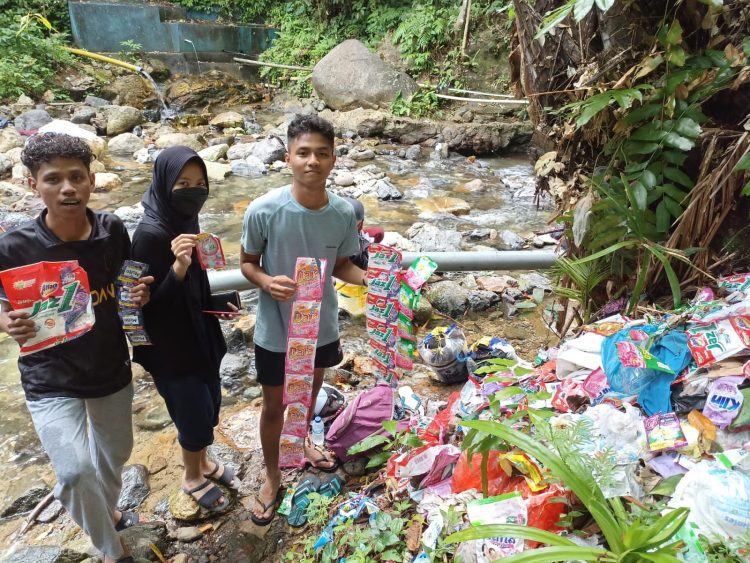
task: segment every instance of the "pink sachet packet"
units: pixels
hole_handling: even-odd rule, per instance
[[[319,328],[321,305],[320,301],[298,301],[293,302],[288,331],[289,338],[296,338],[317,339]]]
[[[313,377],[312,375],[292,374],[285,374],[284,398],[283,400],[285,405],[292,403],[299,403],[307,405],[311,405]]]
[[[226,268],[226,263],[220,239],[215,235],[208,233],[201,233],[197,235],[197,240],[195,248],[199,263],[202,269],[206,270],[211,269],[218,270]]]
[[[320,260],[315,258],[305,257],[298,257],[295,266],[295,274],[294,278],[297,285],[297,289],[295,299],[300,300],[321,301],[323,297],[323,283],[327,261],[324,259]]]
[[[295,338],[289,338],[287,343],[286,366],[285,372],[288,374],[301,374],[308,375],[313,373],[317,339]]]
[[[304,467],[306,460],[304,453],[304,437],[301,437],[282,434],[280,439],[279,460],[279,466],[282,468],[295,468]]]

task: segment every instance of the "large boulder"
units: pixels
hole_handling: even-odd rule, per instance
[[[316,91],[329,107],[339,110],[349,110],[359,107],[374,109],[387,108],[400,92],[403,97],[411,97],[418,89],[417,83],[404,73],[396,71],[381,60],[378,55],[372,52],[362,43],[354,38],[343,42],[333,49],[314,66],[312,77],[313,85]]]
[[[382,111],[370,109],[357,108],[350,111],[340,112],[335,112],[327,109],[322,111],[319,115],[332,123],[337,135],[342,136],[348,132],[353,132],[362,137],[376,137],[382,134],[386,125],[388,117],[387,113]]]
[[[153,104],[156,100],[156,95],[153,87],[147,80],[136,74],[128,74],[116,78],[114,81],[104,87],[102,91],[105,97],[112,99],[114,105],[131,106],[137,108],[143,108],[149,101]]]
[[[388,138],[396,140],[402,144],[411,145],[419,143],[437,136],[439,132],[439,127],[436,123],[426,120],[413,119],[404,117],[391,117],[383,130],[383,135]]]
[[[103,172],[95,174],[95,179],[94,192],[100,193],[103,192],[110,192],[114,190],[117,190],[122,187],[123,183],[120,177],[114,173]]]
[[[0,153],[5,153],[11,150],[11,149],[24,146],[24,139],[13,127],[7,127],[0,130]]]
[[[262,139],[251,145],[249,156],[253,156],[257,158],[265,164],[270,164],[278,160],[282,160],[286,152],[286,148],[281,140],[276,136],[272,136]]]
[[[96,133],[89,131],[75,124],[62,120],[53,120],[40,128],[38,132],[42,133],[51,132],[69,135],[82,139],[88,144],[96,158],[99,159],[104,152],[107,146],[106,141],[102,138],[97,136]]]
[[[52,118],[47,111],[39,109],[35,109],[23,113],[17,116],[14,121],[14,125],[18,131],[33,131],[52,121]]]
[[[469,307],[470,291],[453,281],[447,280],[429,285],[426,297],[435,309],[453,318],[462,317]]]
[[[519,149],[527,145],[533,132],[533,126],[526,122],[496,122],[489,123],[450,124],[443,128],[442,135],[449,149],[461,153],[481,156],[482,155],[500,153],[509,148]]]
[[[198,135],[182,133],[169,133],[159,137],[156,141],[156,147],[159,149],[163,149],[179,145],[188,147],[196,151],[198,151],[204,148],[204,144],[199,140]]]
[[[140,149],[144,148],[142,139],[132,133],[123,133],[112,138],[108,143],[109,152],[115,154],[124,154],[131,155]]]
[[[461,250],[461,235],[458,231],[447,228],[438,228],[437,226],[426,223],[415,223],[406,233],[409,238],[424,252],[455,252]]]
[[[223,129],[230,127],[244,127],[244,116],[238,112],[232,111],[228,111],[219,114],[210,120],[209,124]]]
[[[267,173],[266,165],[261,160],[254,156],[250,155],[246,159],[230,161],[232,175],[247,177],[259,177]]]
[[[205,161],[217,162],[220,159],[225,157],[229,148],[229,144],[215,144],[217,145],[212,145],[202,150],[198,151],[199,156]]]
[[[209,183],[222,181],[225,178],[232,173],[232,169],[230,165],[217,162],[209,161],[204,161],[207,171]]]
[[[134,107],[128,106],[121,106],[111,105],[103,108],[106,116],[106,132],[108,136],[114,136],[122,133],[131,131],[135,126],[144,123],[145,119],[140,111]]]

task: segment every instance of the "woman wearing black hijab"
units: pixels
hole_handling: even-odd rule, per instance
[[[201,312],[207,309],[211,294],[207,274],[199,265],[194,248],[199,230],[198,214],[208,196],[208,182],[205,164],[195,151],[182,145],[163,150],[155,160],[152,183],[141,200],[146,213],[134,233],[132,245],[133,259],[149,264],[149,274],[156,278],[151,287],[151,302],[143,309],[145,328],[153,345],[134,347],[134,360],[149,371],[177,429],[185,470],[181,487],[203,507],[214,512],[224,511],[230,503],[209,479],[217,480],[233,488],[236,484],[233,470],[207,458],[206,448],[213,442],[213,428],[217,425],[221,401],[219,369],[226,347],[217,318]]]

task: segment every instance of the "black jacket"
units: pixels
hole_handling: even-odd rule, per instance
[[[134,347],[133,359],[155,376],[195,375],[209,378],[218,376],[220,363],[226,351],[226,347],[218,319],[201,311],[208,308],[211,293],[207,275],[199,266],[195,251],[187,275],[183,281],[178,280],[171,266],[175,259],[170,246],[172,234],[146,223],[140,223],[133,236],[133,259],[150,265],[148,273],[156,278],[151,287],[151,300],[143,309],[146,331],[154,345]]]
[[[77,260],[88,276],[96,320],[92,330],[75,339],[19,358],[22,385],[27,399],[31,401],[51,397],[98,398],[117,392],[131,381],[130,361],[125,337],[119,320],[115,282],[122,262],[130,257],[130,241],[126,230],[117,215],[86,210],[92,230],[89,240],[63,242],[49,230],[44,221],[46,209],[35,220],[24,223],[0,236],[0,270],[47,261]]]
[[[179,234],[200,232],[198,217],[182,217],[171,205],[171,193],[182,169],[188,162],[194,161],[202,167],[206,177],[205,164],[194,150],[177,145],[161,152],[155,161],[152,182],[142,200],[146,214],[133,235],[133,259],[149,264],[149,274],[156,278],[151,287],[151,301],[143,308],[145,328],[154,346],[139,346],[134,348],[134,360],[156,377],[194,375],[207,378],[217,378],[221,361],[227,350],[218,319],[201,311],[209,308],[211,292],[206,272],[201,269],[194,250],[191,264],[183,282],[177,279],[172,268],[175,258],[171,251],[171,241]]]

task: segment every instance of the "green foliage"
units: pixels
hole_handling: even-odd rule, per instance
[[[383,465],[394,452],[404,449],[410,449],[419,447],[423,445],[422,440],[413,433],[407,429],[399,432],[396,431],[397,425],[397,421],[391,420],[382,422],[383,428],[389,433],[391,437],[383,435],[375,435],[369,436],[350,447],[347,453],[350,455],[355,455],[366,452],[376,448],[380,451],[371,455],[366,468],[371,469]]]
[[[712,541],[703,536],[699,536],[699,540],[709,563],[746,563],[750,554],[750,532],[746,532],[742,537],[730,540],[730,538],[722,541]]]
[[[0,18],[0,51],[3,55],[0,59],[0,99],[11,99],[23,94],[32,96],[41,94],[49,88],[49,80],[63,64],[70,61],[70,55],[61,48],[64,43],[65,35],[53,32],[48,34],[51,23],[38,14],[23,16],[12,13],[1,13]]]
[[[533,437],[495,421],[463,421],[463,425],[471,429],[463,447],[469,448],[490,438],[518,448],[536,459],[577,496],[600,528],[607,544],[607,549],[576,546],[571,540],[542,530],[519,525],[498,525],[474,526],[448,536],[447,543],[507,535],[538,541],[549,546],[510,557],[506,561],[523,561],[535,563],[564,560],[609,561],[624,563],[648,561],[679,563],[677,555],[683,547],[682,542],[673,541],[673,537],[683,525],[689,512],[683,508],[669,511],[661,515],[656,511],[645,516],[640,510],[627,511],[620,498],[606,499],[601,487],[601,476],[597,476],[590,456],[581,456],[572,440],[585,438],[585,430],[575,428],[562,435],[541,418],[530,413],[537,436]]]
[[[0,14],[4,14],[9,16],[16,15],[22,16],[28,14],[39,14],[45,17],[56,30],[66,33],[70,33],[70,20],[67,0],[0,0]]]
[[[577,301],[581,306],[581,316],[585,325],[589,322],[593,305],[593,291],[611,276],[611,268],[606,261],[592,261],[584,263],[577,262],[564,258],[560,258],[553,267],[552,274],[556,279],[558,284],[554,289],[555,294]],[[564,287],[559,284],[563,278],[568,278],[573,285],[570,287]]]
[[[391,112],[397,116],[405,116],[418,118],[433,114],[437,109],[439,105],[439,100],[434,91],[421,89],[408,99],[404,99],[400,92],[391,105]]]

